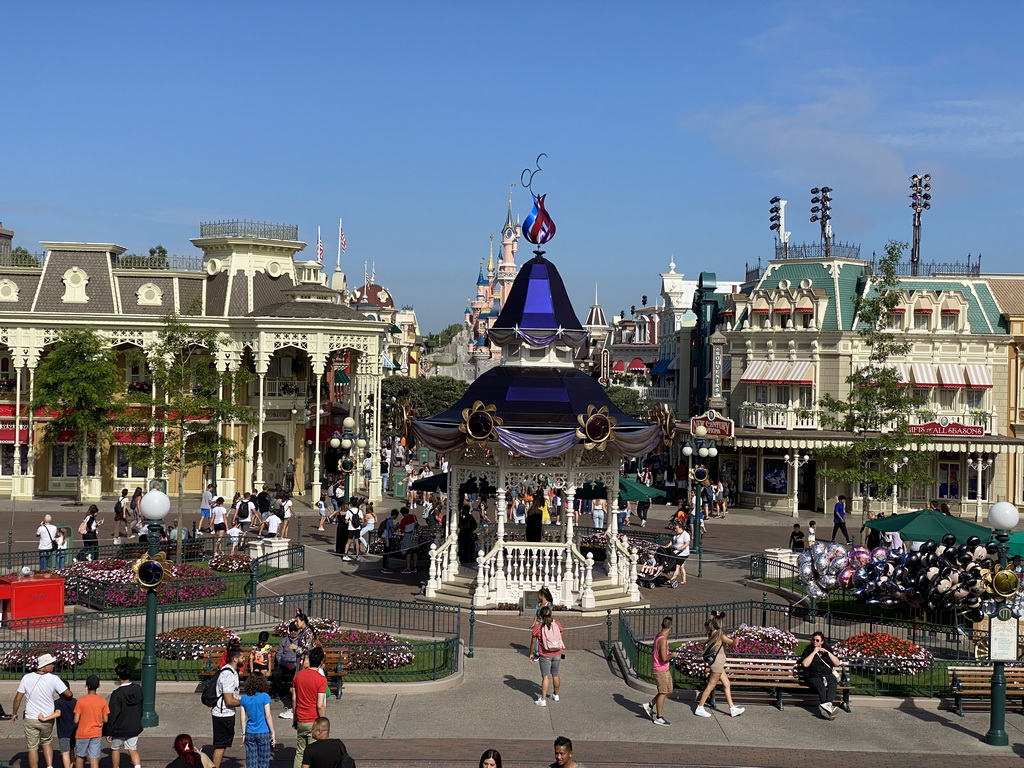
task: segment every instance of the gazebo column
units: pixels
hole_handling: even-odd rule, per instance
[[[564,518],[565,518],[564,535],[564,542],[570,545],[573,541],[574,531],[574,517],[573,510],[575,498],[575,486],[569,485],[566,490],[566,498]]]
[[[505,523],[506,503],[506,495],[504,477],[504,473],[499,470],[498,479],[496,486],[496,543],[497,549],[495,559],[495,570],[493,582],[496,593],[496,602],[505,602],[507,598],[507,588],[504,564]]]
[[[618,562],[618,553],[615,544],[618,532],[618,510],[617,481],[613,488],[608,488],[609,519],[607,523],[606,534],[607,539],[606,558],[607,569],[611,584],[619,585]]]
[[[314,361],[312,361],[316,392],[315,409],[312,421],[314,434],[313,441],[313,465],[311,483],[313,490],[312,499],[318,499],[323,485],[322,479],[320,422],[322,417],[322,408],[321,401],[323,381],[328,361],[326,356],[322,355]]]

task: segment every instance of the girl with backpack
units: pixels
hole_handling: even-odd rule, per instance
[[[98,560],[98,528],[105,522],[96,518],[99,511],[98,506],[94,504],[89,507],[86,517],[80,525],[78,531],[82,538],[82,553],[86,560]]]
[[[564,655],[564,647],[561,624],[553,619],[551,607],[546,605],[540,609],[538,622],[534,624],[531,633],[530,660],[539,662],[542,679],[541,684],[541,693],[535,704],[543,707],[547,705],[549,685],[553,685],[550,696],[552,701],[559,701],[560,678],[559,673],[560,662]]]

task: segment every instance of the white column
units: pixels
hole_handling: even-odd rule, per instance
[[[607,488],[609,507],[609,518],[606,531],[607,538],[606,565],[611,584],[619,585],[618,562],[618,555],[615,543],[618,531],[618,490],[616,477],[614,488]]]
[[[498,547],[494,563],[495,573],[493,582],[496,592],[496,602],[504,602],[507,598],[507,586],[505,570],[504,544],[505,536],[505,522],[506,504],[504,474],[500,469],[496,486],[496,524],[497,528],[496,541]]]
[[[496,537],[498,542],[504,542],[505,538],[505,527],[507,507],[505,485],[499,472],[499,479],[497,484],[496,497]]]
[[[313,475],[312,480],[314,502],[318,499],[321,486],[321,456],[320,421],[322,417],[321,396],[321,390],[327,363],[326,357],[321,356],[319,360],[312,365],[316,379],[316,401],[313,423],[314,434],[313,443]]]
[[[571,544],[573,540],[574,526],[574,517],[575,486],[569,486],[566,491],[565,517],[564,534],[564,540],[567,544]]]
[[[21,411],[21,395],[22,367],[19,365],[16,369],[16,394],[14,416],[15,416],[14,427],[14,450],[13,463],[12,496],[16,496],[16,491],[18,484],[17,478],[21,476],[20,441]]]
[[[34,494],[34,466],[35,454],[34,413],[30,408],[28,414],[28,450],[27,454],[28,468],[28,474],[22,479],[22,491],[28,498],[32,498]],[[28,395],[28,401],[31,402],[34,396],[34,375],[35,367],[29,364],[28,369],[29,390]],[[36,357],[34,362],[38,363],[38,357]]]
[[[257,488],[261,488],[264,482],[263,468],[264,466],[264,441],[263,437],[264,433],[265,413],[264,407],[265,387],[265,381],[266,369],[261,369],[258,373],[258,384],[259,388],[258,397],[258,430],[257,434],[258,444],[258,449],[256,453],[255,476],[255,484]],[[246,483],[245,488],[249,487],[249,478],[246,478]]]

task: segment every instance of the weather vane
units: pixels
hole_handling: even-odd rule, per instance
[[[525,238],[531,243],[538,246],[544,245],[552,239],[556,231],[555,225],[545,208],[545,201],[546,195],[537,195],[532,188],[534,176],[542,170],[540,164],[541,158],[548,157],[544,152],[537,156],[534,169],[525,168],[521,175],[521,183],[530,192],[533,199],[533,207],[531,212],[524,221],[522,230]],[[535,251],[539,256],[543,251]]]

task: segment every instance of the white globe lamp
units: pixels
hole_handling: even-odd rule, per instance
[[[704,438],[707,433],[707,429],[702,425],[698,425],[694,430],[694,435],[699,438]]]
[[[992,505],[989,511],[988,520],[990,525],[997,530],[1011,530],[1018,524],[1020,516],[1016,506],[1012,503],[1004,501],[1000,501]]]
[[[329,442],[330,448],[337,450],[341,445],[341,440],[337,437],[332,437]]]
[[[171,505],[169,497],[158,488],[154,488],[144,495],[140,503],[142,515],[149,521],[158,522],[162,520],[169,514]]]
[[[693,452],[693,447],[687,445],[682,448],[682,452],[684,456],[688,457],[692,456]]]
[[[351,439],[347,438],[343,438],[340,443],[341,447],[346,450],[351,449],[353,443]]]
[[[698,451],[699,456],[702,458],[706,458],[709,454],[709,450],[705,447],[701,447]]]
[[[350,415],[343,420],[343,424],[344,428],[350,430],[355,427],[355,421]]]
[[[718,455],[718,451],[716,447],[713,446],[708,449],[708,456],[712,457],[713,458],[717,456]]]

